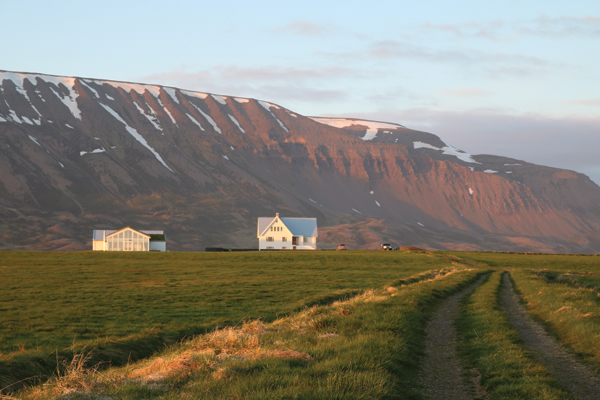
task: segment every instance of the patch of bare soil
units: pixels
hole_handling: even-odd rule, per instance
[[[469,383],[465,382],[463,369],[457,353],[458,334],[454,324],[460,312],[460,300],[465,296],[473,292],[477,287],[481,285],[486,276],[482,276],[477,282],[448,298],[442,304],[432,316],[426,327],[426,345],[425,356],[419,382],[423,389],[424,399],[469,400],[476,396],[480,398],[486,396],[479,384],[478,379],[474,379]],[[477,375],[475,370],[470,372]]]
[[[600,399],[600,381],[597,376],[570,354],[552,337],[547,334],[541,325],[532,319],[519,301],[517,296],[514,292],[507,272],[504,276],[500,296],[500,305],[514,327],[522,338],[525,349],[531,352],[535,358],[549,370],[556,380],[577,399],[588,400],[595,400]]]

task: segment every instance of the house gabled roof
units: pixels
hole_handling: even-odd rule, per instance
[[[133,228],[129,227],[125,227],[125,228],[117,230],[93,230],[93,240],[100,241],[104,240],[104,238],[116,232],[118,232],[128,228],[147,236],[158,235],[164,235],[164,230],[137,230]],[[152,241],[152,236],[151,239]]]
[[[278,219],[286,226],[293,236],[318,236],[317,223],[317,218],[292,218],[270,217],[258,217],[258,232],[259,236],[263,236],[276,219]]]
[[[151,236],[143,232],[137,230],[128,226],[121,229],[115,231],[110,234],[105,235],[108,236],[112,236],[118,233],[129,229],[130,230],[134,231],[148,238]]]

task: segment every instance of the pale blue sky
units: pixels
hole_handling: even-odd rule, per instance
[[[559,2],[537,1],[307,1],[290,3],[279,1],[159,1],[47,1],[25,1],[2,4],[0,69],[161,84],[228,95],[247,96],[272,101],[305,115],[350,116],[384,120],[430,131],[468,152],[507,155],[547,165],[578,170],[600,181],[600,0]]]

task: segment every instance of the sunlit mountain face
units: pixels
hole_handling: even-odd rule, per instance
[[[0,71],[0,249],[91,250],[92,229],[117,229],[127,226],[139,229],[158,229],[166,231],[169,250],[200,251],[207,247],[257,248],[256,227],[258,216],[317,217],[320,248],[333,248],[342,243],[354,249],[376,249],[383,241],[398,246],[416,246],[435,249],[457,249],[592,253],[600,251],[600,188],[585,175],[499,156],[467,154],[433,134],[409,129],[400,123],[331,118],[307,117],[267,101],[189,91],[177,88],[93,79]]]

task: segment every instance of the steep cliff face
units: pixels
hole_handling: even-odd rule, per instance
[[[318,217],[322,246],[345,242],[350,248],[376,248],[381,241],[443,249],[480,249],[579,252],[600,251],[600,188],[584,175],[497,156],[471,155],[456,149],[430,133],[411,130],[397,124],[347,119],[309,118],[265,101],[201,93],[166,87],[99,80],[6,72],[0,72],[0,249],[91,249],[91,230],[127,226],[167,230],[170,250],[201,250],[207,246],[256,247],[256,217],[275,214]]]

